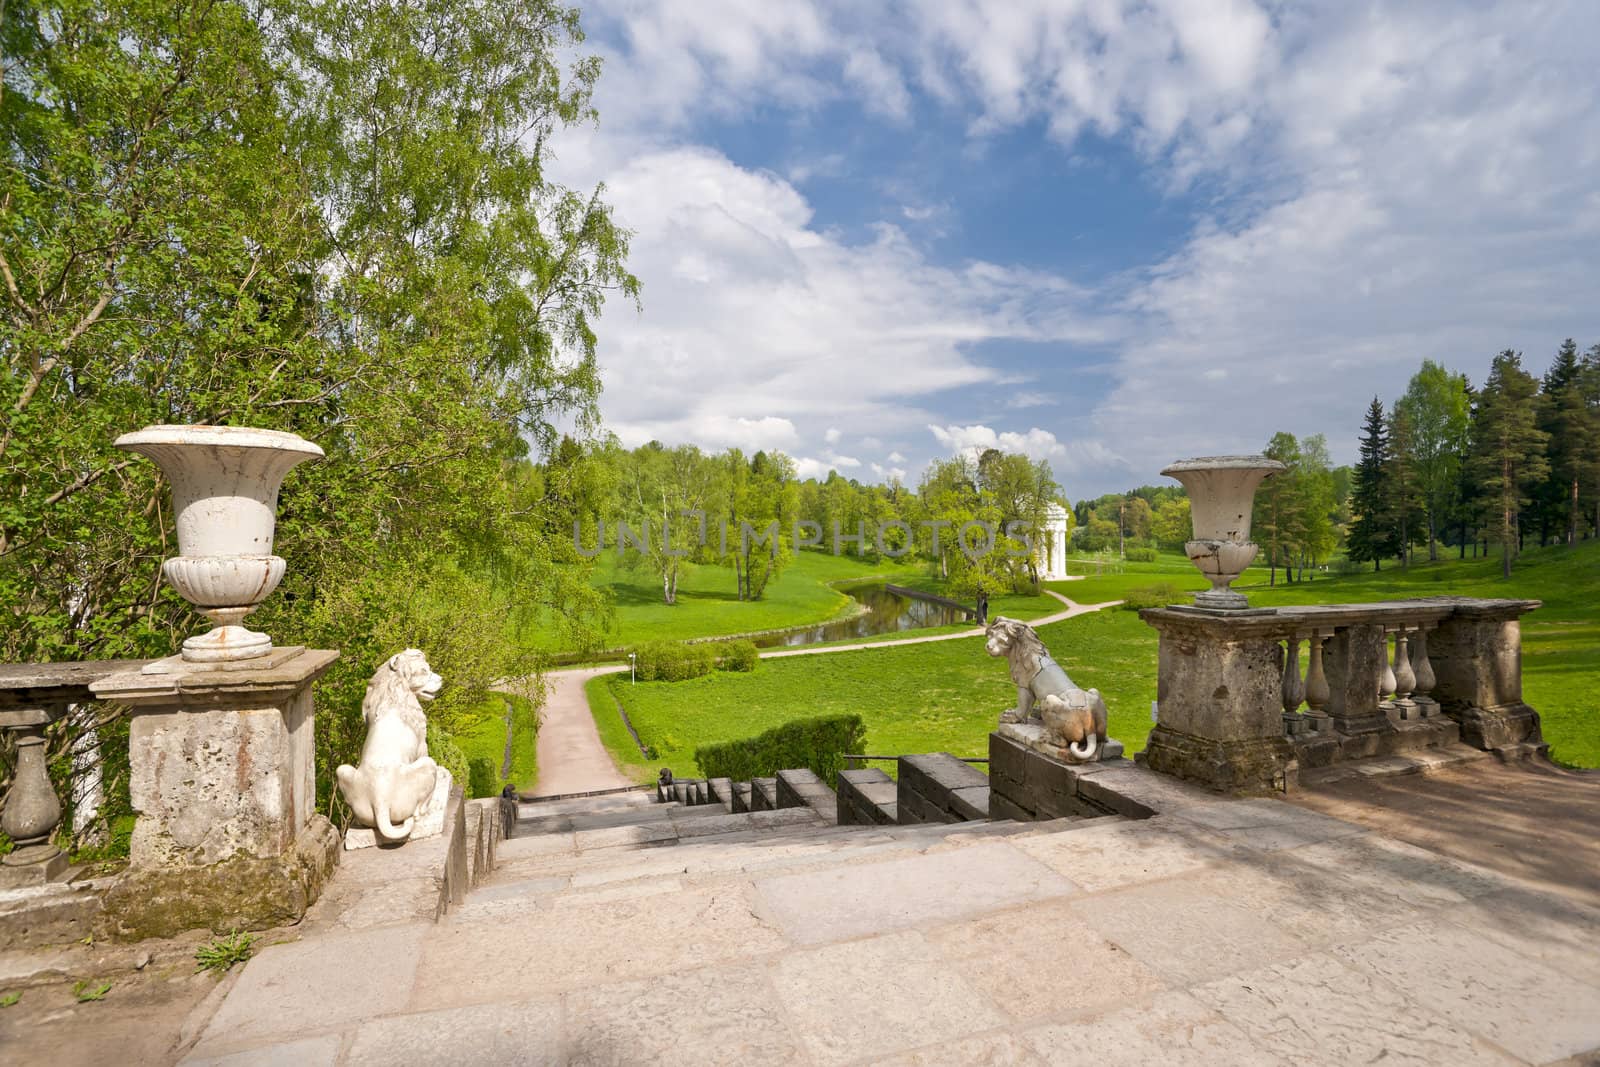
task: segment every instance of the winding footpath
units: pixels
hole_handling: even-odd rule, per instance
[[[543,797],[624,787],[633,784],[618,771],[600,739],[586,699],[585,684],[595,676],[625,672],[625,665],[556,670],[545,675],[549,687],[538,735],[538,779],[532,795]],[[763,659],[816,655],[972,638],[986,633],[981,626],[953,633],[808,648],[775,650],[761,653]],[[1117,606],[1121,600],[1089,605],[1080,604],[1050,589],[1044,592],[1065,605],[1064,610],[1028,622],[1034,628]]]

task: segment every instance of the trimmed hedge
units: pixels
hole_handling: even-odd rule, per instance
[[[755,644],[748,640],[736,640],[721,644],[722,654],[718,665],[720,670],[738,672],[749,672],[755,670],[759,660],[759,652]]]
[[[705,643],[685,643],[665,641],[652,641],[640,645],[635,649],[637,677],[642,681],[680,681],[709,674],[716,664],[716,651],[712,645]]]
[[[1158,556],[1156,548],[1142,547],[1134,547],[1125,549],[1125,560],[1132,562],[1152,563],[1157,561]]]
[[[702,775],[708,778],[728,778],[740,781],[775,775],[779,770],[809,768],[833,787],[843,766],[843,754],[865,752],[866,736],[864,724],[857,714],[806,718],[791,721],[751,738],[703,746],[696,749],[694,755]]]

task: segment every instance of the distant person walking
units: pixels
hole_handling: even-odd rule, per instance
[[[980,590],[977,595],[977,620],[980,625],[986,625],[988,617],[988,597],[986,591]]]

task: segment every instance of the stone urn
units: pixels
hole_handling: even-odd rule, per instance
[[[1161,473],[1183,483],[1190,501],[1194,539],[1184,545],[1191,561],[1211,583],[1211,589],[1195,594],[1195,608],[1209,610],[1234,611],[1248,609],[1247,597],[1229,588],[1255,557],[1259,547],[1249,540],[1254,496],[1264,479],[1287,468],[1280,462],[1258,455],[1205,457],[1180,461],[1163,469]]]
[[[268,636],[240,624],[277,586],[285,573],[285,560],[272,554],[278,493],[284,476],[298,463],[325,455],[320,447],[293,434],[253,428],[198,425],[156,425],[117,438],[115,447],[144,455],[158,464],[171,484],[180,555],[163,562],[163,576],[181,595],[216,624],[209,632],[185,640],[181,659],[200,664],[254,659],[268,654],[273,647]]]

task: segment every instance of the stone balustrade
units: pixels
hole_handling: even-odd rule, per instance
[[[1542,745],[1537,713],[1522,701],[1519,617],[1540,605],[1537,601],[1441,597],[1365,604],[1288,607],[1273,611],[1226,614],[1167,608],[1142,610],[1141,617],[1159,632],[1158,721],[1141,759],[1153,768],[1235,792],[1287,788],[1298,771],[1369,756],[1394,755],[1463,741],[1483,749],[1515,750]]]
[[[13,850],[0,860],[0,888],[47,884],[68,875],[68,858],[53,841],[64,811],[47,772],[47,727],[66,716],[69,706],[92,700],[90,685],[112,674],[142,668],[146,661],[119,660],[83,662],[12,664],[0,665],[0,730],[6,731],[15,750],[15,763],[0,826],[13,842]]]

